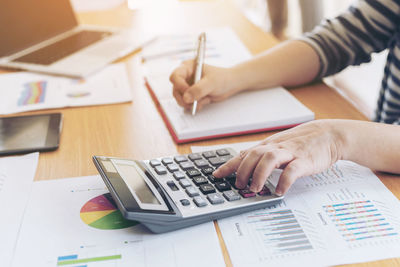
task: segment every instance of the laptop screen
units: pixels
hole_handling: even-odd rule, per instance
[[[69,0],[0,0],[0,36],[1,40],[0,49],[0,57],[8,56],[61,33],[73,28],[78,24],[71,6]]]

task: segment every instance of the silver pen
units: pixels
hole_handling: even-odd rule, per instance
[[[203,67],[205,55],[206,43],[206,35],[204,32],[200,34],[198,38],[198,42],[197,53],[195,61],[195,70],[193,84],[197,83],[201,78],[202,74]],[[193,117],[196,113],[197,105],[197,100],[194,100],[192,108],[192,113]]]

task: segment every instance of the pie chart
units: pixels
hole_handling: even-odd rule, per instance
[[[113,200],[111,195],[108,193],[93,198],[84,204],[80,211],[80,216],[83,222],[88,225],[95,228],[105,230],[109,230],[122,229],[130,227],[139,224],[139,222],[127,220],[123,217],[121,213],[116,206]]]

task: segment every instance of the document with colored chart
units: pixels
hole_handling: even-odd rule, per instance
[[[91,76],[86,79],[79,80],[31,73],[27,72],[20,72],[0,75],[0,115],[36,110],[67,107],[97,105],[127,102],[132,100],[131,89],[127,74],[126,69],[124,64],[114,64]]]
[[[81,266],[92,267],[109,266],[120,267],[124,266],[147,267],[184,267],[188,266],[195,267],[211,266],[220,267],[225,265],[215,228],[213,222],[206,223],[193,227],[163,234],[153,234],[138,222],[125,220],[113,200],[100,176],[91,176],[44,181],[40,181],[33,183],[32,191],[22,224],[13,259],[13,267],[37,266],[44,267],[64,266],[73,267]]]
[[[218,220],[219,225],[231,259],[234,266],[327,266],[353,263],[400,257],[400,202],[385,186],[373,172],[367,168],[348,161],[339,161],[326,171],[298,179],[285,196],[284,200],[280,204],[226,219]],[[253,146],[258,143],[228,145],[239,151]],[[221,146],[197,147],[191,148],[195,152],[220,148]],[[276,170],[270,177],[275,184],[279,179],[281,170]]]

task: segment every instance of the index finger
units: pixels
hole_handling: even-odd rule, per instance
[[[222,178],[227,176],[232,173],[236,171],[240,164],[242,160],[239,155],[238,155],[233,158],[229,160],[229,161],[222,165],[213,172],[213,175],[217,178]]]

